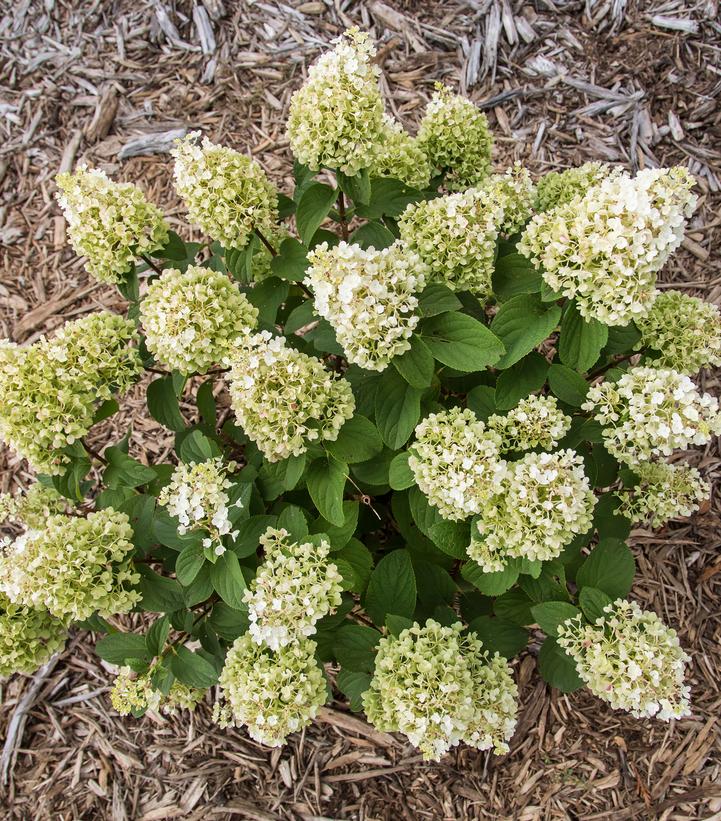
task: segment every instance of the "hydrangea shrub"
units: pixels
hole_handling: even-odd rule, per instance
[[[373,44],[353,29],[313,66],[291,103],[287,137],[295,158],[293,191],[278,192],[256,159],[193,133],[173,150],[175,187],[205,242],[191,242],[174,233],[140,189],[85,168],[59,176],[59,201],[89,274],[120,289],[128,315],[94,312],[31,344],[0,343],[0,438],[38,473],[26,491],[0,497],[0,675],[31,672],[57,651],[72,628],[92,631],[100,658],[119,667],[111,703],[120,714],[186,710],[211,700],[219,726],[243,726],[260,744],[281,745],[334,697],[384,731],[400,733],[432,760],[460,743],[504,754],[518,717],[513,657],[533,653],[543,679],[566,693],[584,685],[614,708],[666,720],[689,714],[692,694],[683,676],[688,659],[674,631],[631,599],[635,559],[626,542],[633,524],[661,528],[671,518],[691,515],[710,495],[702,474],[677,456],[721,433],[719,404],[692,381],[700,369],[721,363],[721,323],[717,307],[656,285],[657,273],[681,242],[695,203],[691,176],[683,167],[629,172],[599,162],[534,179],[520,164],[494,170],[487,119],[471,101],[437,88],[415,138],[384,111]],[[173,449],[162,462],[148,464],[131,436],[98,447],[93,427],[120,410],[124,396],[145,373],[147,414],[173,436]]]

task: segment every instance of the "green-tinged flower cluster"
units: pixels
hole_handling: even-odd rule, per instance
[[[244,431],[271,463],[293,455],[298,456],[306,451],[309,443],[335,440],[343,424],[354,414],[355,402],[350,384],[344,378],[337,378],[325,369],[321,361],[287,346],[284,340],[265,331],[239,341],[229,358],[231,404]]]
[[[686,220],[693,212],[697,198],[691,192],[693,177],[682,166],[669,169],[648,169],[639,171],[635,178],[619,173],[608,176],[582,196],[578,196],[566,204],[534,217],[527,227],[517,249],[541,268],[545,282],[551,289],[577,301],[579,311],[586,319],[596,319],[607,325],[624,325],[648,312],[656,296],[656,274],[683,239]]]
[[[532,395],[520,401],[518,405],[503,416],[494,414],[487,421],[487,427],[501,437],[501,451],[522,451],[540,448],[547,450],[554,448],[570,429],[572,419],[558,407],[556,398],[551,396]]]
[[[309,68],[307,81],[291,98],[287,130],[291,150],[297,160],[315,171],[322,167],[336,169],[349,176],[354,176],[362,169],[373,166],[377,148],[384,135],[383,104],[378,83],[379,69],[372,61],[376,50],[367,35],[354,27],[344,33],[333,50],[324,54]]]
[[[121,667],[110,692],[111,705],[120,715],[141,714],[148,710],[160,710],[167,715],[174,715],[180,710],[194,711],[198,703],[203,700],[206,690],[191,688],[175,679],[166,695],[153,685],[153,669],[143,675],[137,675],[128,667]]]
[[[418,486],[445,519],[462,520],[481,511],[486,501],[498,492],[507,470],[507,464],[500,456],[501,439],[495,432],[491,431],[468,409],[454,408],[429,415],[415,428],[415,441],[409,451],[408,463]]]
[[[701,394],[688,376],[673,370],[638,366],[631,368],[615,382],[603,382],[590,388],[583,409],[590,412],[602,426],[605,445],[609,452],[620,461],[633,465],[661,456],[669,456],[677,449],[686,449],[691,445],[704,445],[715,435],[721,434],[721,417],[718,400],[709,394]]]
[[[372,175],[378,177],[389,177],[400,180],[409,186],[418,189],[424,189],[430,184],[431,168],[428,158],[418,140],[406,132],[400,123],[390,116],[383,114],[383,131],[374,155],[373,163],[370,170]]]
[[[20,525],[27,529],[39,529],[43,527],[47,519],[52,515],[65,512],[68,506],[67,500],[53,487],[34,482],[26,491],[13,494],[5,493],[0,495],[0,525],[7,521]]]
[[[67,459],[61,449],[83,438],[91,428],[96,406],[100,402],[125,393],[135,381],[143,368],[137,350],[129,344],[137,339],[134,323],[115,314],[100,312],[65,324],[52,339],[44,337],[31,345],[21,346],[10,343],[0,344],[0,438],[32,464],[37,470],[52,474],[59,473]]]
[[[204,530],[207,535],[203,542],[204,548],[212,548],[216,555],[222,555],[226,549],[223,543],[223,537],[228,535],[235,538],[230,517],[228,489],[232,484],[227,471],[233,471],[237,465],[233,462],[224,463],[221,456],[201,463],[178,464],[174,470],[169,483],[163,487],[158,497],[158,504],[165,506],[170,514],[178,519],[178,532],[184,534],[192,530]],[[234,505],[242,508],[242,503],[239,499]]]
[[[645,462],[634,467],[634,471],[639,481],[635,486],[616,491],[622,503],[616,513],[628,517],[632,522],[641,524],[649,521],[653,527],[659,527],[674,518],[689,516],[698,509],[701,503],[707,501],[710,497],[711,488],[708,482],[704,481],[697,469],[685,464],[669,464],[662,462]]]
[[[16,604],[0,592],[0,678],[17,673],[31,674],[65,644],[67,632],[64,624],[45,610]]]
[[[658,295],[647,315],[637,319],[636,324],[642,336],[636,348],[651,348],[654,352],[654,365],[658,367],[671,368],[691,376],[704,367],[717,367],[721,365],[721,313],[716,305],[674,290],[665,290]]]
[[[494,174],[486,178],[477,188],[486,194],[489,202],[503,211],[503,218],[499,225],[499,232],[505,235],[511,235],[517,233],[529,220],[533,214],[533,207],[535,195],[535,188],[529,172],[517,161],[502,174]]]
[[[436,172],[445,172],[444,183],[449,190],[461,191],[481,183],[490,172],[493,141],[486,116],[468,99],[454,93],[448,88],[439,83],[420,124],[417,140]]]
[[[578,674],[595,695],[610,704],[612,708],[626,710],[637,718],[654,717],[664,721],[689,715],[689,687],[684,684],[684,666],[690,659],[680,646],[676,632],[665,625],[654,612],[644,612],[637,603],[619,599],[604,608],[604,616],[597,619],[594,625],[584,624],[580,615],[564,622],[558,628],[558,642],[575,661]]]
[[[583,196],[594,186],[613,174],[618,173],[618,169],[601,162],[588,162],[580,166],[560,172],[550,172],[543,176],[536,184],[535,210],[542,213],[571,202],[578,196]]]
[[[60,190],[56,196],[67,220],[71,245],[77,254],[86,257],[85,269],[100,281],[111,283],[120,282],[139,256],[150,254],[164,246],[168,240],[168,227],[161,212],[146,199],[142,191],[132,183],[113,183],[101,170],[89,170],[81,166],[73,173],[60,173],[55,180]]]
[[[141,321],[146,337],[147,348],[157,360],[170,369],[184,373],[205,373],[213,364],[225,359],[238,337],[250,333],[257,321],[258,311],[228,278],[224,273],[200,266],[189,266],[185,272],[170,268],[151,283],[141,305]]]
[[[276,650],[315,634],[317,622],[341,604],[342,578],[335,564],[328,561],[330,546],[327,541],[297,543],[290,540],[287,530],[268,528],[260,540],[265,552],[265,558],[249,588],[245,591],[244,600],[248,607],[250,623],[249,632],[255,642]]]
[[[398,225],[401,237],[411,251],[415,251],[429,268],[433,279],[446,285],[453,290],[469,290],[481,297],[491,293],[499,226],[503,223],[503,209],[489,199],[489,195],[481,190],[472,189],[461,193],[451,194],[409,205],[400,217]]]
[[[550,453],[528,453],[520,460],[510,464],[507,476],[499,493],[486,502],[472,528],[472,540],[467,554],[482,567],[485,572],[495,572],[503,570],[510,558],[522,558],[532,561],[546,561],[558,557],[569,542],[577,535],[586,533],[591,526],[596,499],[584,470],[582,458],[571,449]]]
[[[276,191],[259,164],[254,160],[232,149],[212,143],[207,137],[199,142],[200,132],[192,132],[183,140],[179,140],[171,154],[175,158],[174,179],[176,190],[186,204],[190,218],[206,233],[226,248],[243,248],[256,228],[263,233],[272,231],[278,219]]]
[[[226,657],[225,665],[220,675],[220,684],[225,704],[215,703],[214,718],[223,727],[233,724],[246,726],[251,737],[260,743],[274,747],[283,746],[288,735],[307,727],[327,700],[326,679],[315,658],[316,644],[312,639],[302,639],[276,651],[257,644],[249,633],[237,638]]]
[[[316,313],[327,320],[332,326],[349,362],[369,370],[382,371],[390,364],[390,360],[410,349],[410,338],[419,321],[416,311],[418,304],[416,294],[424,288],[427,268],[418,255],[399,242],[379,251],[342,242],[331,249],[324,242],[308,254],[310,266],[304,283],[313,291]]]
[[[496,754],[508,753],[508,741],[515,730],[517,707],[517,688],[508,665],[498,654],[490,657],[474,633],[462,635],[463,625],[443,626],[429,619],[422,628],[416,623],[399,634],[382,638],[379,642],[374,674],[369,688],[363,695],[364,708],[370,722],[381,731],[401,732],[420,750],[425,760],[439,760],[448,750],[462,741],[481,750],[493,749]]]
[[[131,558],[134,550],[132,542],[133,531],[127,516],[110,508],[89,513],[87,518],[58,515],[50,517],[42,530],[28,531],[16,539],[0,559],[0,590],[14,603],[35,608],[46,608],[51,614],[67,623],[86,619],[96,612],[105,617],[128,612],[140,599],[140,594],[132,588],[141,578],[133,569]]]

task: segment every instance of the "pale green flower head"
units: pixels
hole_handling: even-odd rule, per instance
[[[140,318],[146,337],[146,346],[155,358],[169,369],[185,374],[206,372],[214,364],[222,361],[228,354],[239,336],[249,334],[256,325],[258,310],[224,273],[200,266],[189,266],[185,272],[174,269],[166,269],[161,276],[151,282],[140,307]]]
[[[435,92],[427,107],[419,128],[417,139],[428,158],[435,173],[445,172],[444,184],[450,191],[461,191],[480,184],[490,173],[493,139],[486,116],[468,99],[454,93],[447,87],[437,82]]]
[[[383,250],[365,249],[343,242],[332,248],[323,242],[307,255],[310,265],[304,282],[314,293],[315,312],[331,324],[349,362],[368,370],[383,371],[393,359],[410,349],[410,338],[419,321],[416,311],[418,306],[417,293],[423,289],[428,269],[417,254],[398,242]]]
[[[0,525],[7,521],[20,525],[27,529],[38,529],[42,527],[49,516],[67,511],[68,501],[53,487],[34,482],[27,490],[13,495],[8,493],[0,494]]]
[[[379,145],[377,146],[370,175],[378,177],[390,177],[401,181],[412,188],[425,189],[430,182],[431,170],[429,160],[418,140],[407,133],[399,122],[389,115],[383,114],[383,131]]]
[[[110,312],[99,312],[65,324],[52,338],[43,337],[31,345],[0,344],[0,438],[39,471],[51,474],[60,473],[68,459],[61,449],[83,438],[91,428],[96,407],[100,402],[126,393],[142,371],[142,364],[136,348],[130,345],[138,339],[134,323]]]
[[[5,594],[0,593],[0,677],[9,676],[16,673],[31,674],[65,644],[67,633],[65,625],[46,611],[13,603]]]
[[[585,195],[588,190],[613,174],[620,173],[619,169],[602,162],[588,162],[580,166],[560,172],[554,171],[545,174],[536,184],[535,210],[540,213],[548,211],[555,207],[565,205],[580,195]]]
[[[162,693],[153,687],[150,674],[137,675],[128,667],[121,667],[111,689],[110,696],[111,706],[121,715],[126,716],[132,713],[143,712],[148,709],[158,709],[162,700]]]
[[[350,176],[354,176],[362,169],[372,167],[377,148],[383,137],[383,104],[378,83],[379,69],[372,61],[376,51],[366,34],[353,27],[341,36],[333,50],[324,54],[309,68],[307,81],[291,98],[287,130],[291,151],[298,161],[306,165],[314,172],[325,166]]]
[[[676,632],[665,625],[655,613],[643,611],[635,602],[619,599],[604,608],[604,614],[592,625],[584,624],[581,615],[565,621],[558,628],[558,643],[575,661],[578,674],[594,694],[615,709],[625,710],[638,718],[655,717],[663,721],[690,715],[689,697],[690,689],[684,682],[685,664],[691,660],[680,646]]]
[[[82,166],[73,173],[61,173],[55,179],[60,190],[56,197],[67,221],[71,245],[77,254],[86,257],[85,267],[88,272],[102,282],[119,283],[132,267],[139,256],[151,254],[164,246],[168,240],[168,226],[159,209],[147,201],[142,191],[132,183],[113,183],[102,170],[89,170]]]
[[[522,401],[505,415],[492,415],[487,421],[487,426],[501,437],[501,451],[522,451],[540,448],[547,450],[554,448],[570,429],[572,419],[559,408],[555,397],[532,395]]]
[[[687,517],[699,509],[700,504],[710,499],[711,485],[703,479],[697,469],[685,464],[669,464],[662,462],[646,462],[633,467],[639,481],[635,487],[621,489],[615,493],[621,499],[621,505],[616,512],[627,517],[636,524],[644,524],[648,522],[654,527],[659,527],[674,518]]]
[[[248,633],[235,640],[226,657],[225,665],[220,675],[220,684],[225,704],[215,703],[214,717],[221,727],[232,725],[246,726],[251,737],[262,744],[273,747],[284,746],[289,735],[309,725],[327,699],[326,679],[315,658],[316,644],[310,639],[301,639],[274,652],[267,647],[258,645]]]
[[[636,348],[650,348],[657,352],[653,364],[659,367],[670,368],[691,376],[706,367],[717,367],[721,365],[721,313],[716,305],[675,290],[664,290],[657,297],[648,313],[635,322],[642,336]]]
[[[533,215],[533,206],[535,194],[535,188],[528,170],[523,167],[520,162],[516,162],[502,174],[494,174],[486,178],[477,188],[486,194],[488,201],[503,211],[503,218],[499,226],[499,233],[509,236],[518,233]]]
[[[259,229],[264,235],[273,231],[278,220],[277,193],[261,166],[254,160],[230,148],[212,143],[207,137],[200,140],[200,132],[192,132],[178,142],[171,154],[175,158],[174,175],[175,188],[185,203],[191,220],[200,226],[202,230],[226,248],[244,248],[254,230]]]

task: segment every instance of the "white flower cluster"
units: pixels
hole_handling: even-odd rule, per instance
[[[35,482],[25,491],[12,494],[6,493],[0,494],[0,525],[7,521],[20,525],[28,529],[41,529],[51,515],[66,512],[68,505],[67,501],[54,487]]]
[[[380,731],[402,732],[422,753],[425,760],[438,760],[450,749],[462,741],[481,750],[493,749],[496,755],[508,752],[508,741],[515,731],[518,691],[507,662],[497,654],[489,656],[474,633],[462,635],[463,626],[458,622],[449,628],[431,619],[422,627],[416,624],[402,631],[398,637],[386,636],[379,641],[374,674],[369,688],[362,696],[368,720]]]
[[[550,288],[576,300],[580,313],[587,319],[597,319],[607,325],[624,325],[648,312],[656,296],[656,274],[683,239],[686,220],[693,212],[697,198],[690,192],[694,179],[682,166],[669,169],[645,169],[632,178],[625,174],[613,174],[566,204],[534,217],[527,227],[517,249],[541,268],[545,282]]]
[[[291,150],[298,161],[315,171],[322,167],[336,169],[349,176],[355,176],[360,170],[373,165],[377,147],[384,137],[383,104],[378,83],[379,69],[372,60],[376,50],[367,35],[354,27],[344,33],[333,50],[324,54],[309,68],[307,81],[291,98],[287,130]]]
[[[634,467],[634,472],[640,480],[636,486],[619,490],[616,495],[621,499],[621,505],[616,513],[628,517],[632,522],[641,524],[649,520],[653,527],[659,527],[674,518],[689,516],[698,509],[700,504],[710,498],[711,487],[708,482],[704,481],[697,469],[685,464],[669,464],[662,462],[645,462]]]
[[[309,442],[334,441],[345,421],[353,415],[355,402],[350,384],[344,378],[336,378],[326,370],[320,360],[286,346],[285,339],[264,332],[239,340],[227,361],[231,365],[230,382],[231,403],[239,423],[269,461],[273,462],[306,452]]]
[[[239,336],[250,333],[257,321],[258,311],[228,278],[224,273],[199,266],[189,266],[185,272],[174,269],[166,269],[160,277],[152,281],[140,307],[141,322],[146,335],[146,346],[156,359],[170,369],[184,374],[205,373],[213,364],[224,360]]]
[[[309,724],[327,700],[326,679],[315,658],[316,644],[312,639],[303,639],[275,651],[255,643],[251,635],[247,633],[237,639],[227,654],[224,667],[220,675],[220,684],[226,704],[215,703],[214,719],[223,727],[235,724],[239,726],[246,725],[250,736],[260,743],[274,747],[282,746],[289,734],[299,731]]]
[[[578,674],[595,695],[610,704],[612,708],[626,710],[637,718],[654,717],[664,721],[689,715],[689,687],[684,684],[684,666],[690,659],[680,646],[676,632],[664,625],[655,613],[643,611],[636,603],[620,599],[604,607],[605,615],[597,619],[594,625],[584,624],[580,615],[560,624],[558,642],[575,661]]]
[[[229,535],[234,539],[236,534],[231,532],[232,524],[229,515],[229,497],[226,491],[232,484],[226,473],[234,470],[236,466],[235,462],[224,463],[220,456],[201,463],[178,464],[173,472],[169,483],[163,487],[158,497],[158,503],[166,507],[171,515],[179,518],[178,532],[183,534],[193,530],[205,530],[208,535],[203,541],[203,547],[212,549],[216,555],[222,555],[226,549],[223,543],[223,537]],[[242,508],[242,502],[238,500],[235,505]]]
[[[603,435],[606,449],[620,461],[632,465],[660,456],[670,456],[675,449],[686,449],[691,445],[705,445],[713,435],[721,435],[721,417],[718,400],[709,394],[700,394],[690,377],[673,370],[638,366],[631,368],[615,382],[603,382],[590,388],[583,409],[590,412],[603,427]]]
[[[500,456],[501,437],[489,429],[468,409],[454,408],[429,415],[415,428],[415,441],[409,449],[408,463],[418,486],[445,519],[462,520],[481,511],[485,502],[499,491],[507,470],[507,464]]]
[[[536,194],[535,188],[529,172],[517,161],[502,174],[494,174],[486,178],[477,188],[486,194],[488,201],[503,211],[503,218],[499,225],[499,232],[505,235],[511,235],[517,233],[529,220],[534,212],[533,207]]]
[[[49,614],[47,610],[15,604],[4,594],[0,592],[0,678],[16,673],[31,674],[65,644],[67,629],[62,621]]]
[[[582,458],[572,450],[563,450],[553,453],[528,453],[518,461],[510,464],[508,474],[498,495],[489,499],[483,507],[472,531],[472,540],[467,554],[482,567],[485,572],[496,572],[504,569],[509,558],[523,558],[533,561],[555,559],[575,536],[587,532],[591,525],[596,499],[584,470]]]
[[[491,294],[499,227],[504,223],[503,208],[491,200],[488,193],[482,190],[470,189],[466,192],[447,195],[409,205],[400,217],[398,225],[401,238],[412,251],[416,252],[429,268],[433,279],[443,283],[453,290],[469,290],[480,297]]]
[[[331,249],[324,242],[308,254],[309,266],[305,282],[313,292],[316,312],[331,324],[349,362],[369,370],[382,371],[389,365],[390,360],[410,349],[410,338],[419,320],[415,313],[418,303],[416,293],[424,288],[427,269],[416,253],[409,251],[401,241],[379,251],[342,242]]]
[[[425,189],[430,182],[431,170],[429,161],[423,149],[416,138],[411,137],[395,119],[384,113],[383,118],[383,130],[380,143],[377,147],[374,155],[373,164],[370,170],[372,175],[378,177],[389,177],[400,180],[409,186],[418,189]]]
[[[561,172],[550,172],[546,174],[537,182],[536,189],[535,210],[542,213],[558,206],[565,205],[580,195],[585,195],[588,190],[613,174],[621,173],[619,169],[600,162],[588,162],[580,166]]]
[[[150,254],[164,246],[168,240],[168,227],[160,211],[147,200],[139,188],[129,183],[114,183],[100,170],[89,170],[82,166],[73,173],[60,173],[56,179],[59,190],[57,198],[67,220],[71,245],[78,254],[86,257],[85,266],[88,272],[102,282],[118,283],[131,268],[138,256]]]
[[[270,233],[278,222],[277,193],[259,164],[254,160],[232,149],[215,144],[205,137],[199,144],[200,132],[192,132],[183,140],[179,140],[171,153],[175,159],[174,178],[176,190],[186,204],[190,217],[204,231],[227,248],[244,248],[254,230]]]
[[[342,578],[335,564],[327,561],[331,547],[324,539],[317,545],[312,542],[298,543],[290,541],[287,530],[268,528],[259,540],[265,551],[265,558],[249,588],[244,592],[244,600],[248,607],[250,622],[249,633],[257,644],[265,644],[273,651],[314,634],[317,621],[332,612],[341,604]]]
[[[654,359],[654,366],[674,369],[682,373],[691,375],[706,367],[717,367],[721,365],[721,312],[717,306],[675,290],[665,290],[658,295],[647,315],[636,320],[636,324],[642,336],[636,348],[649,348],[658,354]]]
[[[540,448],[547,450],[554,448],[570,429],[572,419],[558,407],[556,397],[550,396],[530,395],[504,416],[494,414],[487,421],[487,427],[501,437],[501,451],[522,451]]]
[[[190,688],[175,679],[166,695],[156,688],[152,684],[153,668],[143,675],[136,675],[128,666],[120,668],[110,693],[111,705],[121,715],[128,715],[132,713],[143,713],[147,710],[156,710],[161,709],[164,714],[175,715],[178,710],[185,709],[192,711],[203,698],[206,691],[202,689]]]

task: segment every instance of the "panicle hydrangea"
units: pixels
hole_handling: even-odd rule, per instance
[[[65,324],[52,338],[43,337],[31,345],[21,346],[10,343],[0,344],[0,438],[27,460],[39,471],[52,474],[59,473],[68,460],[61,450],[86,436],[92,425],[96,406],[100,402],[125,393],[136,380],[143,367],[137,350],[129,344],[137,339],[134,323],[110,312],[99,312]]]
[[[307,81],[291,97],[287,131],[291,150],[297,160],[315,171],[322,167],[336,169],[349,176],[355,176],[361,169],[373,166],[377,146],[384,136],[383,104],[378,83],[379,69],[372,61],[376,50],[366,34],[353,27],[343,34],[332,51],[325,53],[309,68]]]
[[[533,205],[535,194],[535,188],[529,172],[517,161],[502,174],[493,174],[485,179],[477,188],[486,194],[488,200],[503,211],[503,218],[499,226],[500,233],[511,235],[517,233],[526,224],[533,214]]]
[[[572,419],[558,407],[556,398],[551,396],[532,395],[524,399],[504,416],[494,414],[487,421],[487,426],[501,437],[501,451],[522,451],[540,448],[547,450],[554,448],[570,429]]]
[[[192,712],[204,697],[206,690],[191,688],[175,679],[166,695],[154,687],[152,682],[153,670],[138,676],[128,667],[121,667],[110,692],[110,698],[113,708],[121,715],[128,715],[132,713],[142,713],[148,710],[160,710],[167,715],[175,715],[178,711],[187,709]]]
[[[248,606],[250,623],[249,632],[256,644],[264,643],[273,650],[277,650],[303,637],[307,638],[315,633],[317,621],[332,612],[341,604],[342,578],[335,564],[328,561],[330,546],[327,541],[298,543],[290,540],[285,529],[268,528],[259,540],[265,551],[265,559],[249,588],[244,592],[244,601]]]
[[[62,622],[49,614],[46,610],[15,604],[0,592],[0,677],[7,676],[17,673],[31,674],[65,644],[67,633],[65,626]]]
[[[544,561],[556,558],[575,536],[587,532],[591,525],[596,499],[584,470],[582,458],[572,450],[563,450],[553,453],[528,453],[520,460],[510,464],[507,478],[499,494],[486,502],[472,530],[472,540],[467,554],[482,567],[485,572],[496,572],[505,568],[509,558],[524,558],[530,561]]]
[[[89,170],[81,166],[73,173],[62,173],[57,176],[56,182],[60,190],[56,195],[68,224],[71,245],[77,254],[86,257],[85,267],[88,272],[102,282],[113,283],[120,282],[139,256],[150,254],[164,246],[168,240],[168,226],[159,209],[147,201],[142,191],[132,183],[114,183],[100,170]]]
[[[240,340],[229,357],[231,403],[239,423],[269,461],[274,462],[304,453],[309,442],[334,441],[345,421],[353,415],[355,402],[350,384],[327,371],[320,360],[286,346],[285,339],[263,332]]]
[[[630,369],[614,382],[603,382],[590,388],[582,408],[590,412],[602,426],[605,445],[609,452],[620,461],[633,465],[660,456],[670,456],[675,449],[686,449],[691,445],[704,445],[715,435],[721,434],[721,417],[718,400],[709,394],[701,394],[689,377],[674,370],[637,366]]]
[[[207,690],[189,687],[176,679],[171,686],[170,690],[161,705],[161,712],[167,715],[174,716],[181,710],[187,710],[193,713],[197,706],[204,698]]]
[[[418,140],[406,132],[400,123],[390,116],[383,114],[383,130],[380,143],[376,149],[370,174],[379,177],[390,177],[401,181],[412,188],[424,189],[430,184],[431,168],[428,158]]]
[[[141,322],[146,335],[147,348],[157,360],[170,369],[184,373],[205,373],[213,364],[223,360],[239,336],[250,333],[257,321],[258,311],[228,278],[224,273],[199,266],[189,266],[185,273],[175,269],[167,269],[151,283],[140,307]]]
[[[199,142],[200,132],[191,132],[184,140],[179,140],[171,153],[175,159],[174,178],[176,190],[186,204],[190,218],[206,233],[227,248],[243,248],[256,228],[265,234],[273,230],[278,218],[276,191],[260,165],[254,160],[230,148],[215,144],[206,138]]]
[[[486,116],[468,99],[456,94],[438,82],[434,95],[428,104],[418,132],[417,140],[436,172],[446,171],[444,183],[449,190],[461,191],[479,184],[490,172],[493,141]]]
[[[169,483],[163,487],[158,497],[158,503],[166,507],[169,513],[179,520],[178,532],[184,534],[193,530],[205,530],[208,535],[203,541],[204,547],[213,549],[216,555],[221,555],[226,551],[222,541],[224,536],[230,535],[235,538],[230,517],[228,489],[232,484],[226,473],[235,469],[237,463],[231,462],[225,464],[220,456],[201,463],[179,463],[174,470]],[[239,499],[234,505],[241,507],[242,503]]]
[[[0,495],[0,525],[8,521],[21,525],[28,529],[39,529],[43,527],[47,519],[52,515],[66,511],[68,506],[67,500],[53,487],[34,482],[26,491],[13,494],[5,493]]]
[[[465,192],[447,195],[409,205],[400,217],[398,225],[401,238],[411,251],[415,251],[429,268],[433,279],[445,284],[453,290],[469,290],[480,296],[491,294],[499,225],[503,223],[503,208],[491,201],[486,191],[471,189]]]
[[[543,277],[549,287],[577,301],[579,312],[587,319],[596,319],[607,325],[624,325],[648,312],[656,296],[656,273],[682,241],[687,218],[693,213],[696,197],[690,192],[694,179],[682,166],[669,169],[644,169],[634,178],[624,174],[613,174],[568,203],[531,219],[518,245],[518,250],[542,269]]]
[[[415,312],[418,305],[416,294],[424,288],[427,268],[416,253],[408,250],[402,242],[395,242],[392,246],[378,251],[371,247],[365,250],[358,246],[342,242],[331,249],[324,242],[308,254],[310,266],[304,283],[313,290],[315,311],[332,325],[349,362],[369,370],[383,371],[392,359],[410,349],[410,338],[419,320]]]
[[[16,539],[0,559],[0,590],[13,602],[27,607],[46,608],[51,614],[67,623],[86,619],[96,612],[105,617],[129,612],[141,597],[133,587],[141,579],[132,566],[133,545],[131,540],[133,531],[127,516],[109,507],[89,514],[86,518],[57,515],[49,517],[42,530],[29,530]]]
[[[689,687],[684,684],[684,666],[690,659],[680,646],[676,631],[667,627],[655,613],[643,611],[635,602],[619,599],[604,608],[604,614],[592,625],[583,623],[580,615],[562,623],[558,630],[558,643],[575,661],[578,674],[595,695],[610,704],[612,708],[626,710],[637,718],[654,717],[664,721],[689,715]]]
[[[560,172],[550,172],[543,176],[536,184],[535,210],[541,213],[548,211],[555,207],[565,205],[579,196],[585,195],[588,190],[613,174],[619,173],[620,170],[601,162],[588,162],[580,166]]]
[[[409,450],[408,464],[421,491],[427,496],[429,503],[437,508],[444,519],[461,520],[480,512],[486,500],[498,492],[507,470],[507,464],[500,456],[501,438],[483,424],[471,410],[456,408],[428,415],[415,429],[415,441]]]
[[[488,656],[474,633],[463,636],[460,622],[448,627],[429,619],[423,627],[416,623],[398,635],[380,638],[373,677],[369,688],[362,696],[368,720],[380,731],[402,732],[422,753],[425,760],[439,760],[448,750],[462,741],[479,749],[493,749],[497,755],[508,751],[507,742],[515,730],[517,707],[517,688],[507,664],[499,655]]]
[[[234,724],[238,726],[246,725],[250,736],[261,744],[274,747],[283,746],[288,735],[309,725],[327,699],[326,679],[315,658],[316,644],[312,639],[302,639],[276,651],[257,644],[248,633],[235,640],[226,657],[225,665],[220,675],[220,684],[226,704],[215,703],[214,718],[223,727]]]
[[[274,257],[266,246],[259,240],[257,241],[250,265],[250,273],[248,279],[256,283],[260,282],[274,275],[271,266],[272,261]],[[264,231],[264,236],[270,245],[274,250],[279,249],[285,239],[294,238],[288,229],[282,225],[269,229],[267,235]]]
[[[665,290],[658,295],[647,315],[636,320],[636,324],[642,336],[636,348],[650,348],[659,353],[654,359],[654,366],[674,369],[682,373],[691,375],[706,367],[717,367],[721,365],[721,313],[717,306],[675,290]]]
[[[629,518],[632,522],[641,524],[649,520],[653,527],[659,527],[674,518],[689,516],[698,509],[701,503],[709,500],[711,489],[709,483],[703,480],[697,469],[685,464],[669,464],[661,462],[645,462],[634,467],[634,472],[640,480],[636,486],[619,490],[617,494],[621,501],[621,506],[616,512]]]

